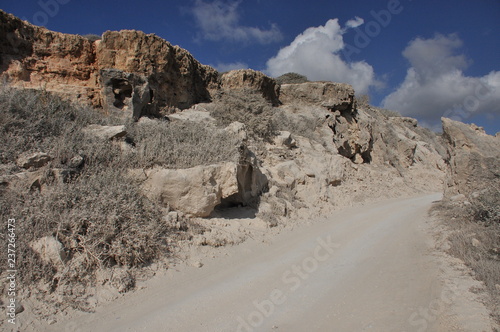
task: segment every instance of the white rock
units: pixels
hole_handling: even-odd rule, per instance
[[[83,131],[86,134],[90,136],[96,137],[100,139],[109,140],[115,139],[123,137],[127,134],[126,129],[124,125],[116,126],[103,126],[93,124],[95,125],[90,125],[84,128]]]
[[[62,266],[64,261],[67,258],[62,245],[56,238],[49,236],[38,239],[30,243],[32,250],[39,254],[40,258],[45,262],[54,264],[56,266]]]

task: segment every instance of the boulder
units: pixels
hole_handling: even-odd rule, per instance
[[[34,168],[39,168],[44,166],[49,163],[52,159],[52,157],[47,154],[42,152],[37,152],[39,153],[34,153],[24,154],[18,157],[16,161],[16,163],[19,167],[27,169]]]
[[[242,122],[235,121],[228,125],[224,130],[230,133],[237,135],[241,141],[245,142],[248,138],[248,134],[247,133],[245,124],[241,123]]]
[[[280,131],[277,136],[274,137],[274,144],[278,146],[283,146],[290,149],[293,148],[297,147],[297,143],[293,137],[292,136],[290,132],[286,131]]]
[[[281,85],[280,94],[280,101],[284,104],[310,104],[324,107],[333,111],[352,111],[354,108],[354,90],[351,85],[342,83],[324,82],[305,82],[307,83],[291,84],[285,84]]]
[[[71,168],[78,168],[82,167],[85,161],[84,157],[80,155],[76,155],[68,161],[67,166]]]
[[[234,90],[249,90],[254,91],[260,94],[269,102],[275,106],[280,105],[279,99],[280,87],[273,78],[267,76],[261,72],[249,69],[243,69],[239,70],[234,70],[223,74],[221,80],[223,89]]]
[[[363,111],[351,111],[345,110],[343,111],[335,111],[329,118],[327,122],[333,133],[333,140],[338,150],[338,153],[343,156],[350,159],[356,163],[371,162],[371,154],[373,147],[372,126],[372,122],[369,116]]]
[[[8,187],[11,189],[17,188],[19,190],[23,191],[27,190],[31,191],[36,190],[41,190],[42,186],[45,182],[44,170],[38,170],[34,171],[30,171],[22,172],[12,175],[8,175],[0,177],[0,182],[4,187]]]
[[[57,267],[63,266],[66,259],[66,255],[64,251],[63,245],[55,238],[51,236],[47,236],[31,242],[30,245],[31,249],[36,252],[45,263],[50,263]]]
[[[133,177],[142,181],[142,189],[145,195],[151,200],[173,209],[195,217],[206,217],[210,215],[215,207],[223,203],[230,206],[238,204],[244,205],[251,204],[267,186],[267,177],[255,166],[248,164],[238,164],[230,162],[220,164],[194,167],[186,169],[175,169],[155,168],[147,170],[134,170],[130,173]]]
[[[171,121],[187,121],[203,123],[215,123],[216,120],[211,116],[209,111],[199,105],[195,105],[193,108],[187,109],[180,112],[173,113],[168,115],[168,119]]]
[[[147,179],[143,184],[143,189],[145,193],[151,200],[160,202],[163,205],[196,217],[207,217],[221,201],[222,198],[228,197],[238,192],[238,186],[236,178],[236,164],[227,163],[221,165],[199,166],[187,169],[170,169],[156,168],[145,171]]]
[[[94,124],[88,126],[83,129],[84,133],[92,137],[104,140],[111,140],[120,138],[126,136],[127,132],[126,133],[126,128],[124,125],[114,126],[103,126]]]

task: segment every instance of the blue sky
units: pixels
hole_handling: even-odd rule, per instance
[[[289,0],[201,0],[167,1],[156,0],[134,1],[24,0],[12,1],[0,0],[0,8],[19,17],[59,32],[82,34],[100,34],[107,30],[134,29],[156,34],[190,51],[200,62],[214,66],[221,71],[240,68],[250,68],[263,71],[272,77],[291,71],[306,75],[312,80],[331,80],[353,84],[358,94],[369,94],[372,104],[396,110],[405,115],[415,117],[426,126],[439,130],[439,118],[443,115],[465,122],[484,126],[488,133],[495,134],[500,128],[500,0],[365,0],[359,1],[311,0],[307,1]]]

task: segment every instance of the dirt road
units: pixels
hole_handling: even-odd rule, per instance
[[[328,218],[282,232],[268,241],[250,240],[228,251],[228,255],[207,261],[202,268],[188,268],[152,283],[146,288],[99,309],[96,313],[51,326],[52,331],[287,331],[449,331],[437,317],[453,300],[453,292],[445,290],[438,278],[439,269],[431,254],[433,239],[425,230],[427,214],[432,202],[440,199],[440,195],[428,195],[415,198],[394,200],[343,211]]]

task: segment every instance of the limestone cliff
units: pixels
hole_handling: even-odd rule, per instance
[[[127,30],[118,32],[110,31],[104,33],[101,40],[93,42],[81,36],[54,32],[41,27],[34,26],[0,10],[0,76],[15,86],[27,88],[42,88],[69,96],[106,109],[120,109],[131,113],[136,117],[149,113],[156,114],[168,107],[187,108],[196,103],[211,100],[210,90],[218,88],[220,84],[217,71],[211,67],[200,64],[189,52],[177,46],[172,45],[156,35]]]

